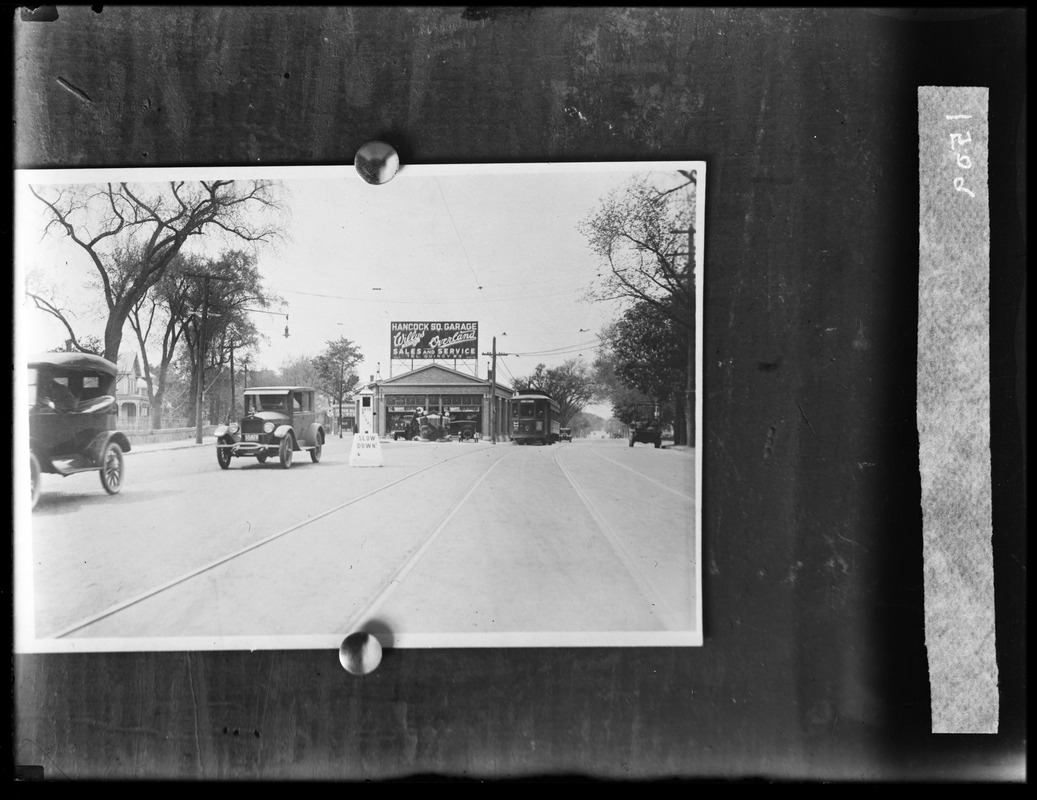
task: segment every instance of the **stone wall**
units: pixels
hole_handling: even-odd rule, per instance
[[[126,433],[132,446],[170,442],[182,440],[193,440],[197,432],[197,427],[185,427],[183,428],[171,428],[152,431],[135,431]],[[203,429],[203,437],[213,436],[216,425],[205,425]]]

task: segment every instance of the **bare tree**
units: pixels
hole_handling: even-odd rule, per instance
[[[579,229],[587,238],[590,248],[601,260],[603,269],[592,297],[603,301],[624,298],[643,303],[679,325],[686,342],[687,371],[684,398],[686,441],[694,446],[696,303],[695,272],[695,226],[697,195],[697,173],[678,171],[665,186],[640,177],[602,199],[599,209],[581,223]]]
[[[45,207],[48,218],[44,233],[66,236],[85,253],[94,268],[107,310],[103,357],[116,363],[125,324],[131,312],[159,280],[192,237],[213,234],[248,242],[268,242],[280,233],[274,212],[280,211],[279,184],[268,181],[213,180],[196,182],[174,181],[164,184],[113,183],[66,187],[33,186],[29,189]],[[59,306],[38,295],[32,297],[38,307],[58,318],[75,338],[71,319]]]
[[[561,366],[549,369],[543,364],[538,364],[531,375],[513,380],[513,388],[517,390],[531,389],[543,392],[559,403],[559,421],[561,427],[568,427],[572,419],[590,402],[597,390],[594,375],[581,359],[568,359]]]

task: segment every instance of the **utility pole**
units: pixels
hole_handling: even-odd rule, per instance
[[[203,409],[204,387],[204,362],[206,329],[208,309],[209,285],[210,280],[217,280],[230,281],[230,278],[197,273],[184,272],[185,276],[203,279],[204,290],[203,299],[201,327],[197,343],[198,350],[197,369],[196,428],[196,444],[201,444],[203,440]]]
[[[230,410],[229,421],[237,419],[235,401],[235,386],[234,363],[234,348],[235,344],[234,340],[231,340],[230,345],[230,377],[231,391]]]
[[[498,355],[504,356],[511,355],[507,353],[498,353],[496,347],[496,335],[492,339],[492,353],[482,353],[482,355],[490,355],[492,359],[489,377],[489,417],[491,437],[491,444],[497,444],[496,394],[495,390],[496,386],[496,360]]]
[[[343,396],[344,374],[344,363],[340,361],[339,363],[340,369],[340,379],[338,389],[338,426],[339,438],[343,439],[342,420],[342,404]]]

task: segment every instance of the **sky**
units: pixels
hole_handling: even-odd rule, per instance
[[[600,329],[617,316],[623,306],[588,300],[588,291],[598,283],[602,266],[577,226],[598,208],[601,198],[637,175],[651,174],[655,181],[678,183],[677,169],[698,168],[702,189],[703,164],[691,162],[646,163],[432,166],[404,166],[387,184],[368,184],[350,167],[327,167],[143,170],[76,170],[16,172],[16,277],[55,288],[64,305],[77,314],[77,333],[103,334],[104,310],[100,291],[85,287],[93,271],[85,254],[61,235],[45,234],[45,208],[26,191],[27,184],[210,179],[216,177],[280,180],[284,199],[283,238],[255,251],[266,294],[285,301],[270,308],[278,314],[253,312],[253,321],[266,338],[252,360],[255,365],[275,369],[289,359],[317,356],[329,341],[344,336],[358,345],[365,359],[358,369],[361,381],[400,374],[412,368],[410,362],[389,361],[391,321],[477,321],[479,353],[489,353],[496,336],[499,381],[505,383],[530,374],[540,362],[551,368],[572,357],[594,362]],[[61,346],[66,336],[62,327],[25,300],[17,310],[16,337],[20,349],[37,350]],[[212,235],[192,238],[190,251],[212,256],[236,244]],[[490,358],[487,354],[475,362],[457,362],[457,370],[485,379]],[[136,350],[136,341],[127,325],[121,351]],[[608,405],[590,405],[587,410],[609,418]]]

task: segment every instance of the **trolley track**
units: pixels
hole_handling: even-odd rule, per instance
[[[393,570],[387,571],[380,583],[384,584],[382,590],[368,603],[352,613],[342,624],[341,630],[347,631],[354,630],[362,621],[374,617],[401,585],[405,577],[410,573],[433,544],[436,539],[489,475],[514,450],[503,450],[501,455],[497,458],[471,483],[460,497],[441,516],[438,522],[423,535],[418,544],[399,566]]]
[[[680,497],[688,500],[694,502],[694,496],[671,487],[618,460],[602,454],[596,449],[590,450],[598,457],[610,462],[646,480],[659,487]]]
[[[576,495],[580,500],[638,588],[648,605],[656,609],[665,628],[672,630],[679,630],[684,618],[658,590],[639,565],[635,556],[612,525],[577,479],[573,472],[563,464],[561,454],[567,450],[563,448],[554,451],[554,460],[560,471],[572,487]]]
[[[466,450],[466,451],[426,465],[339,504],[318,513],[304,520],[233,551],[179,575],[147,590],[95,613],[42,638],[60,639],[71,635],[103,620],[109,619],[131,608],[156,597],[220,567],[228,564],[290,535],[299,533],[313,526],[320,521],[336,513],[365,501],[445,464],[485,450]],[[425,539],[430,543],[472,492],[509,451],[501,451],[501,455],[493,461],[463,496],[452,505],[445,518],[426,535]]]
[[[638,535],[636,509],[601,483],[595,459],[573,464],[567,448],[554,448],[536,457],[524,447],[464,450],[413,470],[220,556],[67,625],[50,637],[122,637],[139,635],[239,637],[255,630],[345,634],[376,619],[409,635],[446,622],[448,630],[467,630],[496,613],[499,624],[522,624],[523,615],[538,603],[563,609],[572,631],[590,618],[607,627],[612,602],[627,623],[673,631],[686,629],[689,617],[675,579],[680,563],[666,564],[666,556],[677,551],[657,536]],[[498,566],[521,563],[528,572],[517,586],[537,589],[514,602],[500,591],[512,578]],[[530,486],[538,486],[553,499],[539,514],[510,504],[529,497]],[[443,580],[469,593],[465,603],[452,602],[450,591],[440,595]],[[374,522],[387,504],[395,509],[384,524]],[[458,461],[481,451],[488,463]],[[665,532],[667,521],[656,515],[652,530]],[[540,478],[528,484],[525,477],[527,469],[537,470]],[[458,465],[455,470],[428,473],[451,462]],[[475,617],[451,617],[462,606]],[[476,573],[460,580],[457,565]],[[625,465],[603,456],[610,468]],[[477,523],[500,513],[497,523]],[[663,507],[680,506],[672,496]],[[493,487],[508,487],[501,498]],[[510,465],[494,473],[507,457]],[[565,540],[550,537],[572,532]],[[659,482],[631,469],[654,484]]]

